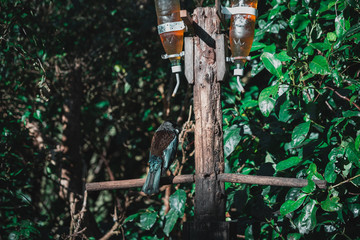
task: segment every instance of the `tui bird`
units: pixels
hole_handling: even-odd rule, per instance
[[[170,166],[174,160],[177,147],[178,143],[178,138],[179,130],[175,128],[174,124],[167,121],[162,123],[155,133],[152,139],[150,151],[149,162],[149,171],[146,180],[145,184],[143,186],[142,190],[145,194],[149,195],[154,194],[159,192],[160,177],[165,174],[167,170]]]

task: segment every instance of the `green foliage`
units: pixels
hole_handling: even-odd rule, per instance
[[[253,58],[247,69],[251,72],[253,77],[246,87],[246,92],[242,97],[235,90],[229,90],[237,95],[234,103],[225,98],[224,104],[225,136],[230,136],[232,130],[239,138],[230,154],[226,154],[226,164],[232,172],[249,174],[304,178],[308,180],[308,185],[300,189],[289,189],[277,187],[234,185],[227,187],[229,195],[227,205],[232,220],[241,219],[252,219],[243,230],[245,236],[266,239],[311,239],[316,237],[324,239],[354,239],[360,236],[353,230],[359,228],[359,217],[351,212],[353,201],[358,202],[359,185],[358,185],[360,157],[359,119],[360,105],[359,93],[360,88],[358,70],[360,66],[359,49],[359,5],[353,1],[303,1],[299,0],[273,1],[259,2],[260,17],[258,17],[255,38],[252,50]],[[245,202],[245,206],[239,206],[237,201],[245,201],[233,196],[230,191],[242,191],[250,193]],[[329,183],[328,189],[322,190],[317,188],[313,180],[324,179]],[[224,138],[225,146],[229,144],[230,139]],[[254,231],[261,224],[261,231]],[[258,105],[251,104],[258,100]],[[253,201],[259,203],[254,206]]]
[[[0,187],[0,239],[57,239],[68,236],[72,220],[69,201],[61,197],[60,186],[61,172],[71,153],[66,152],[67,130],[71,123],[66,121],[68,110],[74,102],[81,102],[76,120],[79,124],[78,158],[83,174],[81,181],[106,181],[112,179],[130,179],[144,176],[151,137],[157,126],[166,118],[177,119],[185,102],[185,86],[181,84],[177,97],[169,101],[167,88],[170,77],[169,63],[161,59],[162,49],[156,30],[155,10],[152,1],[68,1],[1,1],[0,24],[0,88],[1,102]],[[309,184],[301,189],[235,184],[226,184],[227,197],[227,218],[241,222],[239,233],[249,239],[357,239],[359,225],[360,149],[359,78],[360,4],[354,0],[339,1],[269,0],[260,2],[251,61],[246,70],[252,73],[244,94],[240,94],[234,77],[222,84],[223,102],[225,171],[245,174],[304,178]],[[190,222],[194,214],[193,203],[194,185],[182,185],[170,197],[167,209],[162,201],[163,192],[150,198],[138,194],[139,189],[88,193],[88,211],[92,213],[102,236],[110,230],[116,220],[119,224],[115,232],[122,234],[128,239],[179,239],[184,219]],[[183,174],[194,172],[192,151],[193,141],[189,135],[181,148],[188,160],[181,168]],[[182,1],[182,6],[191,12],[196,4],[212,6],[215,0],[201,1]],[[313,181],[318,179],[324,179],[330,184],[326,190],[320,190]],[[69,187],[82,189],[82,183]],[[90,239],[99,239],[93,235],[85,235]],[[167,107],[172,114],[167,117]]]

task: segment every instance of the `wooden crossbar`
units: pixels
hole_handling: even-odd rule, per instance
[[[251,184],[266,185],[273,186],[296,187],[303,187],[308,184],[308,180],[304,179],[290,178],[279,177],[263,176],[259,176],[239,174],[224,173],[217,176],[220,181],[225,182]],[[144,178],[139,179],[121,180],[115,181],[111,181],[88,183],[86,185],[86,191],[99,191],[103,190],[124,189],[138,187],[142,187],[145,182]],[[195,182],[195,175],[190,174],[188,175],[181,175],[173,177],[162,177],[160,183],[162,185],[176,184],[187,183],[191,183]],[[325,189],[327,186],[327,182],[323,180],[314,180],[315,184],[321,189]]]

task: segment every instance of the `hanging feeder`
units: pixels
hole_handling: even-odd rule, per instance
[[[181,57],[184,56],[183,47],[183,42],[185,25],[184,24],[180,17],[180,4],[179,0],[155,0],[156,14],[157,12],[158,31],[159,35],[166,54],[160,56],[164,59],[169,59],[171,63],[171,67],[172,71],[176,76],[176,85],[174,90],[171,96],[175,96],[180,84],[180,78],[179,74],[181,71]]]
[[[232,56],[226,60],[233,63],[237,66],[235,67],[233,75],[237,77],[237,82],[242,93],[244,89],[240,81],[240,77],[243,76],[243,70],[246,62],[252,58],[249,55],[252,45],[254,37],[255,25],[257,14],[257,6],[258,0],[231,0],[231,8],[225,7],[222,8],[222,13],[228,16],[231,16],[230,24],[229,39]]]

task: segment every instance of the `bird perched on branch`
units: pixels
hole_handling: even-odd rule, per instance
[[[145,194],[149,195],[154,194],[159,192],[160,179],[161,175],[164,175],[174,160],[177,147],[178,143],[178,137],[179,131],[173,123],[166,121],[160,125],[160,126],[156,131],[152,139],[150,151],[149,162],[149,171],[146,180],[145,184],[143,186],[142,190]]]

